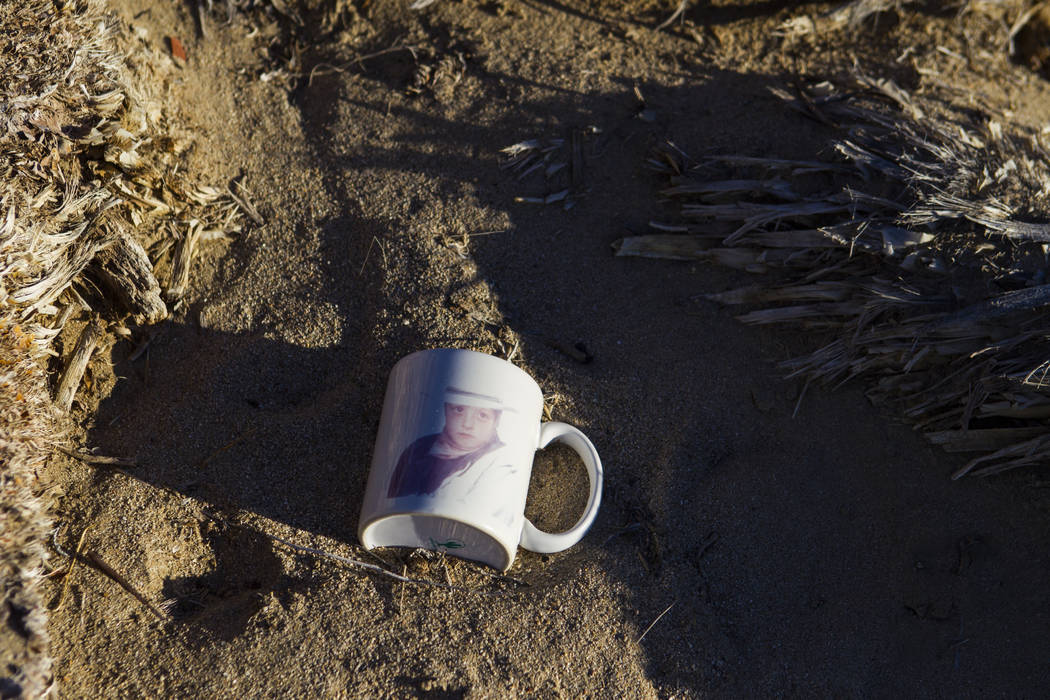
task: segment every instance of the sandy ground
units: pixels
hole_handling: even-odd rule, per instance
[[[84,445],[139,462],[123,472],[58,463],[60,543],[73,548],[86,527],[88,546],[153,601],[173,600],[172,621],[161,622],[98,571],[78,569],[64,606],[50,615],[58,681],[65,697],[446,697],[1037,696],[1050,689],[1045,650],[1050,627],[1046,486],[1033,471],[953,483],[946,478],[964,460],[944,455],[867,403],[859,385],[829,393],[810,387],[794,416],[800,387],[780,379],[776,364],[813,345],[805,334],[748,328],[698,294],[739,286],[746,276],[705,266],[612,257],[611,242],[671,213],[656,196],[664,182],[642,166],[654,146],[669,140],[685,151],[806,157],[828,146],[822,127],[780,107],[766,87],[852,59],[917,79],[893,61],[904,44],[932,62],[959,26],[950,8],[863,31],[864,41],[777,39],[770,32],[785,18],[828,5],[729,1],[696,4],[682,27],[653,31],[674,2],[599,3],[582,0],[445,0],[414,14],[402,2],[342,4],[342,30],[309,18],[294,47],[272,23],[210,20],[203,38],[185,4],[119,0],[114,9],[159,47],[168,34],[182,37],[190,60],[162,90],[199,138],[190,163],[220,184],[244,168],[268,223],[229,244],[213,244],[194,271],[191,301],[171,322],[139,332],[149,351],[130,361],[135,343],[117,344],[80,399]],[[604,459],[607,481],[602,512],[585,541],[566,553],[543,556],[521,551],[505,582],[466,562],[380,552],[389,569],[471,590],[408,586],[288,548],[272,536],[377,564],[356,543],[356,523],[387,374],[398,358],[419,348],[464,347],[515,358],[542,385],[551,415],[586,431]],[[584,150],[584,181],[574,208],[515,202],[563,187],[535,174],[520,180],[498,167],[498,149],[525,139],[568,139],[576,132]],[[527,515],[551,530],[570,525],[582,503],[585,474],[572,457],[552,449],[538,458]],[[1038,77],[1013,86],[977,85],[1046,105]],[[584,345],[594,361],[583,365],[551,345]]]

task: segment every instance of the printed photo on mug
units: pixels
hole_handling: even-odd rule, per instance
[[[522,469],[522,441],[516,425],[520,420],[520,411],[502,397],[448,385],[441,393],[428,392],[429,396],[440,396],[440,406],[425,408],[422,414],[439,417],[440,428],[417,437],[401,453],[394,467],[386,493],[388,498],[427,497],[441,500],[447,503],[488,503],[497,507],[491,516],[509,526],[513,524],[514,514],[498,496],[513,488]]]

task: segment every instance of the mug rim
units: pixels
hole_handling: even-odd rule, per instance
[[[528,380],[536,389],[539,393],[541,401],[543,395],[542,390],[535,378],[522,368],[503,358],[491,354],[463,348],[441,347],[443,348],[428,348],[415,351],[399,359],[391,369],[391,373],[400,365],[417,356],[436,353],[462,353],[495,360],[512,369]]]
[[[499,566],[490,561],[472,560],[491,566],[501,571],[507,571],[511,566],[515,558],[517,547],[517,542],[512,550],[504,540],[483,523],[469,522],[460,517],[418,510],[400,510],[379,514],[359,526],[358,537],[367,550],[379,547],[402,547],[413,548],[413,544],[389,543],[377,543],[370,546],[365,540],[365,536],[372,527],[380,522],[391,518],[409,516],[421,516],[454,522],[474,529],[489,537],[498,544],[504,556],[503,565]],[[454,554],[460,558],[469,558],[459,554]]]

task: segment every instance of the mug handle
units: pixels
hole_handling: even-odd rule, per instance
[[[603,476],[603,469],[596,449],[587,437],[577,428],[561,422],[548,422],[541,425],[538,448],[542,449],[552,442],[557,441],[563,442],[577,452],[587,468],[590,487],[588,501],[582,517],[568,530],[561,533],[549,533],[539,530],[526,517],[520,540],[521,546],[528,550],[539,553],[552,553],[564,550],[579,542],[592,524],[596,516],[601,499]]]

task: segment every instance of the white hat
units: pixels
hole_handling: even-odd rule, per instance
[[[496,410],[506,410],[515,411],[512,407],[506,406],[499,397],[468,391],[455,387],[450,386],[446,388],[444,396],[444,402],[449,404],[471,406]]]

